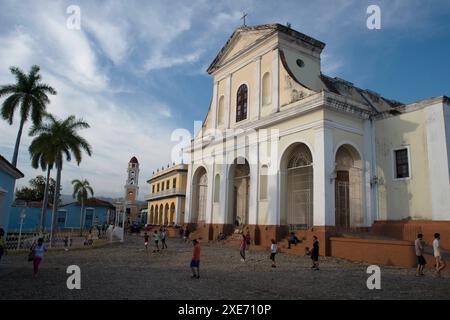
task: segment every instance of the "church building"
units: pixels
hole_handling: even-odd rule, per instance
[[[207,70],[213,79],[212,101],[201,130],[185,151],[190,157],[187,179],[185,222],[195,229],[196,236],[206,239],[216,239],[219,233],[229,234],[248,229],[255,244],[267,245],[272,238],[280,241],[293,231],[306,240],[313,234],[319,237],[324,254],[333,254],[333,239],[351,232],[377,232],[382,235],[405,240],[414,239],[416,231],[425,231],[430,238],[434,232],[450,232],[450,189],[449,185],[450,135],[450,99],[442,95],[408,104],[386,98],[375,92],[359,88],[350,82],[323,74],[321,70],[321,54],[326,44],[281,24],[271,24],[237,28]],[[442,246],[450,250],[450,240],[442,239]]]

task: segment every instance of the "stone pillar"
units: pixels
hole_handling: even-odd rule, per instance
[[[218,120],[218,105],[217,107],[218,101],[218,96],[217,98],[218,92],[218,82],[215,81],[213,87],[213,95],[211,105],[212,124],[212,128],[217,128]]]
[[[273,50],[272,63],[272,113],[276,113],[279,112],[280,108],[279,101],[279,49],[277,48]]]
[[[261,113],[261,58],[260,56],[255,59],[255,84],[256,86],[254,91],[253,102],[254,100],[253,109],[255,113],[254,117],[253,117],[252,113],[251,116],[256,119],[260,119]]]
[[[226,162],[226,157],[221,167],[220,193],[220,220],[222,224],[227,224],[228,208],[228,193],[229,189],[227,184],[231,182],[228,181],[228,167],[229,167]]]
[[[224,123],[225,129],[229,128],[230,126],[231,106],[231,83],[232,77],[230,74],[226,79],[226,90],[224,104],[224,111],[225,119]]]
[[[335,212],[334,189],[335,177],[334,164],[335,160],[334,157],[332,129],[322,124],[315,129],[315,135],[313,167],[313,184],[314,188],[313,203],[314,212],[313,221],[314,226],[335,226]]]
[[[215,170],[215,166],[214,161],[213,159],[212,164],[208,165],[208,174],[207,178],[208,182],[207,196],[206,213],[205,221],[208,225],[209,224],[213,223],[213,198],[214,186]]]
[[[193,194],[192,184],[194,166],[192,161],[191,163],[188,167],[187,180],[186,189],[185,208],[185,212],[184,223],[189,223],[191,222],[192,202],[192,192]]]
[[[181,204],[181,197],[178,196],[176,199],[176,212],[175,222],[178,226],[179,225],[183,223],[183,221],[181,221],[181,209],[182,211]]]
[[[279,194],[279,185],[280,187],[279,178],[279,170],[269,170],[268,179],[268,208],[267,225],[280,225]]]
[[[249,213],[248,222],[251,226],[257,224],[258,218],[259,181],[259,146],[258,142],[257,142],[249,146],[250,159],[249,163],[250,167],[250,179],[249,202]]]
[[[364,125],[364,133],[363,168],[362,166],[363,172],[362,176],[363,180],[363,195],[362,200],[364,204],[364,226],[371,226],[376,218],[376,197],[375,199],[376,191],[376,185],[371,186],[371,180],[376,174],[376,166],[374,162],[374,151],[372,125],[371,120],[365,120]]]

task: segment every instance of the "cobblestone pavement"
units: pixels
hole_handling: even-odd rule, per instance
[[[48,252],[43,262],[38,278],[32,279],[32,264],[27,262],[25,254],[5,256],[0,263],[0,299],[258,299],[450,299],[450,277],[446,275],[438,279],[427,269],[425,277],[416,278],[414,269],[382,267],[381,290],[367,290],[366,281],[369,276],[366,272],[367,265],[333,258],[321,258],[321,271],[314,271],[310,269],[311,262],[308,258],[289,255],[281,253],[277,257],[277,268],[272,268],[266,252],[250,252],[248,262],[240,262],[239,249],[216,244],[202,244],[201,279],[191,279],[189,267],[192,246],[175,239],[169,239],[168,244],[169,248],[162,253],[145,252],[142,238],[130,235],[125,243],[89,250]],[[81,266],[81,290],[68,290],[66,286],[66,267],[73,264]]]

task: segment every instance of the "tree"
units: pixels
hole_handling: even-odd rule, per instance
[[[36,169],[40,167],[43,171],[47,170],[47,176],[45,182],[43,182],[44,187],[43,190],[43,198],[41,211],[40,224],[40,229],[42,233],[45,228],[46,214],[48,203],[48,198],[53,199],[54,195],[54,183],[53,186],[53,191],[49,194],[49,186],[51,189],[51,181],[55,182],[52,178],[50,181],[50,173],[54,166],[55,160],[55,156],[54,151],[52,145],[48,143],[48,136],[44,135],[41,135],[35,138],[34,138],[29,147],[29,151],[31,159],[32,167]]]
[[[80,224],[80,235],[81,235],[83,227],[83,222],[85,218],[84,205],[90,193],[91,197],[94,195],[94,192],[88,181],[86,179],[82,180],[77,179],[72,181],[73,189],[74,187],[73,194],[73,198],[77,200],[81,205]]]
[[[43,176],[40,175],[30,180],[29,181],[29,186],[22,187],[16,191],[16,199],[27,201],[27,202],[32,201],[42,201],[44,198],[44,191],[46,187],[46,182]],[[50,178],[49,183],[49,193],[52,197],[54,194],[55,184],[55,180]]]
[[[25,123],[31,115],[32,124],[36,126],[40,124],[46,109],[46,106],[50,101],[47,94],[55,95],[56,91],[50,86],[40,82],[41,78],[39,73],[40,69],[37,65],[32,66],[28,75],[27,75],[20,69],[16,67],[11,67],[10,70],[16,79],[16,83],[0,86],[0,98],[9,95],[2,104],[1,111],[2,118],[12,125],[15,111],[20,104],[20,123],[15,145],[12,163],[16,167],[20,143],[23,127]]]
[[[36,136],[49,144],[49,154],[54,155],[54,163],[57,170],[56,183],[52,212],[52,225],[50,237],[52,240],[56,214],[58,207],[60,194],[61,178],[61,174],[63,167],[64,159],[69,162],[70,162],[73,156],[79,166],[82,159],[82,153],[83,149],[90,157],[92,153],[90,144],[85,139],[79,135],[77,131],[81,129],[90,128],[89,124],[81,119],[76,119],[76,117],[72,115],[62,121],[49,114],[45,114],[46,122],[37,126],[33,126],[30,131],[30,136]]]

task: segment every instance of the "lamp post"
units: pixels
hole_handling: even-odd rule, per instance
[[[26,217],[25,209],[22,209],[20,215],[20,224],[19,235],[18,240],[17,249],[20,249],[21,237],[23,224],[24,220]]]

